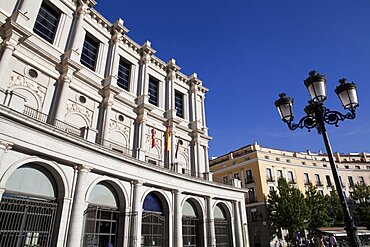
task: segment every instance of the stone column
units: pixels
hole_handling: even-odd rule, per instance
[[[77,7],[75,15],[76,20],[74,28],[74,34],[70,44],[71,49],[78,52],[80,54],[82,50],[82,46],[81,42],[83,42],[84,38],[82,35],[84,32],[83,26],[84,18],[88,11],[88,6],[82,0],[78,0],[77,3]]]
[[[58,87],[59,87],[59,96],[57,106],[55,110],[55,115],[54,113],[55,118],[61,121],[64,121],[67,107],[67,103],[69,98],[69,89],[71,81],[72,81],[70,77],[68,76],[62,76],[60,79]]]
[[[165,106],[167,122],[167,128],[170,128],[171,144],[169,152],[165,153],[166,157],[166,161],[168,162],[169,167],[174,164],[174,154],[176,146],[174,132],[175,134],[175,129],[174,118],[176,118],[175,101],[175,91],[174,86],[176,77],[176,73],[180,70],[180,67],[176,65],[176,61],[174,59],[170,59],[170,60],[167,64],[167,75],[166,80],[167,92],[165,100],[166,101]]]
[[[86,208],[87,204],[85,201],[85,196],[87,188],[87,179],[88,175],[91,170],[88,166],[81,165],[75,168],[78,169],[78,173],[76,185],[73,198],[70,224],[68,237],[67,244],[68,247],[82,246],[83,237],[82,237],[84,221],[84,212]]]
[[[174,246],[183,246],[182,231],[182,216],[181,197],[181,193],[183,192],[176,190],[175,189],[172,193],[174,194],[174,235],[175,233],[174,240]]]
[[[109,131],[109,127],[111,116],[112,108],[113,104],[113,100],[109,99],[104,103],[105,112],[104,115],[103,129],[103,133],[101,139],[101,143],[104,145],[107,143],[104,141],[108,140]]]
[[[123,20],[119,18],[116,21],[112,26],[112,33],[110,43],[111,47],[109,57],[109,61],[107,73],[106,84],[115,85],[117,85],[118,74],[118,70],[120,59],[118,52],[118,47],[119,43],[122,39],[122,38],[128,31],[128,29],[123,26],[124,22]]]
[[[238,201],[233,201],[234,215],[235,233],[235,237],[237,245],[238,246],[243,247],[243,238],[241,222],[240,206]]]
[[[142,188],[143,182],[139,181],[135,181],[134,183],[133,181],[133,200],[132,204],[131,221],[131,242],[130,246],[135,247],[140,247],[141,245],[141,232],[142,212],[141,198],[142,192]]]
[[[16,45],[12,43],[14,42],[6,41],[4,47],[3,55],[2,56],[0,60],[0,77],[1,79],[0,84],[0,88],[6,89],[9,82],[8,76],[5,75],[8,73],[9,73],[9,64],[16,46]]]
[[[213,201],[212,197],[206,197],[207,209],[207,231],[208,235],[207,238],[207,242],[209,247],[215,247],[216,245],[215,227],[214,222],[214,212],[212,207],[213,203]]]
[[[151,48],[151,44],[148,40],[142,46],[140,51],[141,55],[139,74],[139,88],[137,101],[138,107],[138,116],[136,120],[137,127],[136,130],[137,131],[136,136],[136,158],[141,160],[145,160],[145,135],[147,114],[147,110],[145,107],[146,104],[148,104],[148,83],[149,79],[148,70],[148,63],[150,62],[151,56],[156,52]]]

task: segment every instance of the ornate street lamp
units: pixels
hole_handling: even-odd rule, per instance
[[[362,247],[353,219],[350,214],[348,206],[339,177],[332,150],[325,126],[325,124],[334,125],[338,128],[338,122],[347,119],[353,119],[356,117],[355,110],[359,105],[356,89],[356,84],[353,82],[349,82],[345,79],[340,79],[339,82],[341,84],[336,87],[335,91],[341,101],[343,108],[349,111],[344,114],[326,108],[323,104],[326,99],[326,77],[320,74],[315,71],[311,71],[308,78],[304,82],[310,94],[311,98],[304,110],[306,115],[297,122],[299,123],[293,123],[294,116],[293,113],[293,100],[291,97],[287,97],[285,93],[281,93],[275,103],[283,122],[287,123],[289,130],[295,130],[298,128],[305,128],[309,131],[314,128],[318,129],[318,133],[322,135],[325,145],[336,187],[342,208],[344,213],[345,227],[349,241],[351,247]]]

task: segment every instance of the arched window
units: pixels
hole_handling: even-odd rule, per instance
[[[103,182],[96,185],[91,192],[88,201],[89,205],[85,213],[85,223],[84,246],[105,247],[110,246],[109,244],[116,246],[122,245],[121,241],[122,237],[123,221],[119,207],[118,198],[114,189],[108,184]]]
[[[222,206],[218,204],[215,208],[214,213],[214,223],[216,239],[216,246],[219,247],[223,247],[232,246],[231,233],[231,226],[230,217],[226,210]]]
[[[28,164],[18,168],[9,178],[5,186],[6,188],[0,203],[0,246],[52,246],[56,238],[53,231],[59,227],[55,227],[55,220],[57,215],[58,205],[57,201],[56,184],[54,179],[48,171],[42,167],[37,165]]]
[[[184,204],[182,211],[182,224],[183,246],[186,247],[197,247],[202,246],[202,241],[203,235],[202,233],[201,222],[198,215],[197,210],[193,202],[189,200],[187,200]]]
[[[160,199],[156,194],[152,192],[147,195],[145,199],[143,204],[142,225],[142,239],[141,246],[153,246],[164,247],[168,246],[168,226],[167,228],[168,220],[168,210],[165,210],[163,205]]]

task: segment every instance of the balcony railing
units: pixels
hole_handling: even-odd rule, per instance
[[[275,179],[273,177],[267,176],[266,179],[267,182],[275,182]]]
[[[86,133],[89,129],[86,127],[79,128],[70,124],[61,121],[48,115],[38,111],[32,108],[25,106],[23,114],[29,117],[52,127],[79,138],[85,139]],[[109,140],[101,139],[96,142],[98,143],[94,143],[102,146],[109,149],[114,152],[128,156],[133,157],[133,153],[131,149],[119,143]],[[182,168],[177,170],[175,168],[175,164],[169,165],[168,169],[174,172],[190,177],[194,177],[206,180],[209,180],[209,174],[205,173],[200,173],[190,170]],[[145,161],[149,164],[157,166],[163,168],[168,168],[164,166],[164,161],[149,156],[145,156]],[[231,180],[230,183],[231,186]]]
[[[27,106],[26,105],[23,113],[28,116],[41,122],[52,125],[53,126],[57,129],[61,130],[70,134],[75,135],[79,137],[82,137],[83,133],[83,131],[79,128],[61,121],[57,119],[51,117],[34,109]]]

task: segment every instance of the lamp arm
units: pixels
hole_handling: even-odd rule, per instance
[[[306,116],[302,118],[301,118],[298,123],[292,123],[292,121],[286,121],[287,124],[289,129],[292,130],[296,130],[297,128],[301,128],[301,129],[305,128],[309,131],[314,128],[316,128],[318,123],[317,122],[316,118],[313,116]]]
[[[356,110],[351,110],[345,114],[342,113],[338,111],[327,109],[329,108],[324,108],[323,117],[324,122],[330,125],[336,125],[334,126],[338,127],[338,123],[339,121],[343,121],[346,119],[354,120],[356,116],[355,111]]]

